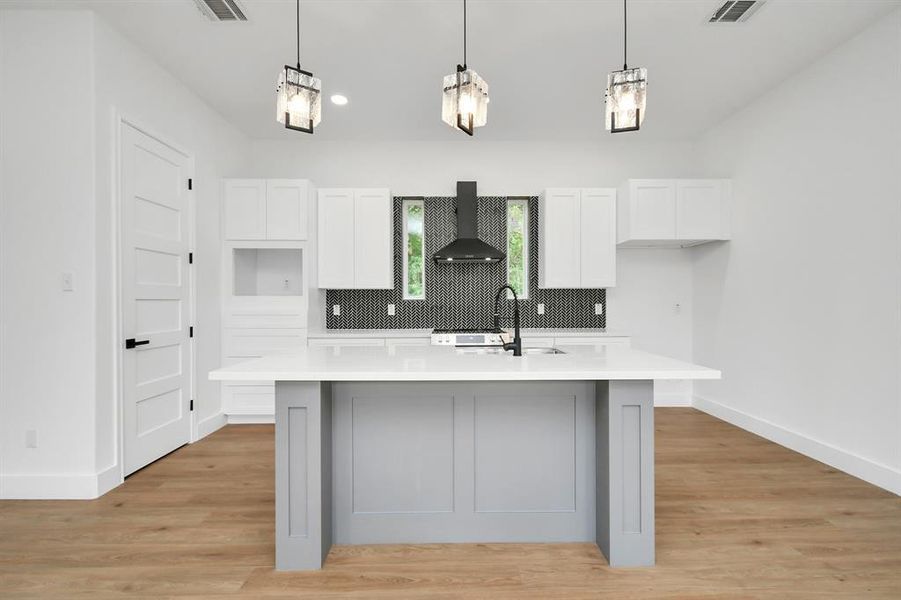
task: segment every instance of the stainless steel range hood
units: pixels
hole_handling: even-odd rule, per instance
[[[464,263],[495,263],[505,259],[505,253],[497,249],[478,238],[476,182],[457,182],[457,239],[436,252],[433,257],[436,263],[441,264]]]

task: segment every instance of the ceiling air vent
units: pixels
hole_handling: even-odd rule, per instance
[[[765,2],[762,0],[731,0],[723,3],[711,16],[708,20],[709,23],[734,23],[743,22],[750,18],[760,7]]]
[[[212,21],[226,22],[247,21],[245,13],[236,0],[195,0],[195,2],[202,13]]]

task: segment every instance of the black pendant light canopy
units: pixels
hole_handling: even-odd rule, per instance
[[[288,129],[313,134],[314,128],[321,122],[321,81],[310,72],[302,69],[300,61],[300,0],[296,0],[296,37],[297,47],[296,66],[285,65],[279,76],[277,86],[277,121],[283,124]]]
[[[489,99],[488,92],[488,84],[474,71],[468,68],[467,61],[467,21],[466,0],[463,0],[463,64],[458,64],[455,72],[444,77],[442,101],[442,121],[472,137],[476,127],[484,126],[487,122],[487,111]]]
[[[606,96],[605,127],[612,133],[619,133],[639,130],[645,115],[647,80],[647,68],[629,68],[627,62],[627,0],[623,0],[623,22],[624,26],[623,45],[623,69],[611,72],[608,76]]]

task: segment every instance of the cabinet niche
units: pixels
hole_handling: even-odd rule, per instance
[[[234,296],[302,296],[304,291],[303,278],[303,249],[295,248],[235,248],[233,257],[234,273]]]

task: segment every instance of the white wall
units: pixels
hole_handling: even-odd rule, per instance
[[[642,143],[624,136],[606,138],[600,143],[570,143],[486,142],[461,136],[460,141],[441,143],[414,142],[364,143],[323,142],[299,135],[295,141],[256,141],[252,143],[252,177],[304,177],[313,180],[317,187],[388,186],[394,195],[456,195],[456,180],[477,180],[479,195],[538,195],[545,187],[617,187],[626,179],[634,177],[691,177],[704,175],[692,143]],[[626,250],[618,253],[618,286],[608,291],[607,328],[632,334],[634,346],[684,359],[691,359],[691,267],[689,250]],[[658,403],[690,403],[690,382],[658,383]],[[681,304],[681,312],[676,313],[674,304]]]
[[[895,12],[809,67],[705,136],[702,147],[712,173],[734,178],[733,240],[729,244],[700,246],[694,252],[694,348],[696,361],[723,369],[724,380],[696,384],[699,407],[872,482],[901,493],[901,223],[901,12]]]
[[[0,10],[0,79],[3,87],[0,115],[0,369],[0,497],[93,497],[119,481],[117,392],[114,385],[115,361],[121,341],[114,337],[116,284],[114,263],[115,133],[117,112],[135,120],[194,156],[198,231],[196,243],[198,375],[195,406],[207,429],[219,423],[219,386],[207,381],[206,373],[219,365],[220,265],[219,232],[219,178],[233,175],[247,162],[248,140],[155,63],[87,10]],[[61,291],[61,275],[65,270],[75,274],[75,292]],[[37,431],[38,448],[25,448],[25,433],[29,428]]]
[[[479,195],[536,195],[546,187],[616,187],[629,177],[681,177],[701,174],[692,143],[660,143],[638,142],[625,136],[609,137],[598,143],[572,142],[488,142],[460,135],[460,140],[452,142],[327,142],[298,134],[296,139],[288,141],[261,140],[252,143],[252,177],[304,176],[312,180],[317,187],[388,186],[394,195],[456,195],[456,180],[477,180]]]
[[[0,310],[0,497],[13,497],[51,483],[57,496],[84,495],[95,485],[95,356],[92,350],[95,339],[95,231],[92,15],[82,11],[1,11],[0,16],[0,77],[3,87],[0,116]],[[62,272],[74,273],[74,292],[61,290]],[[37,448],[25,448],[26,430],[37,431]]]

